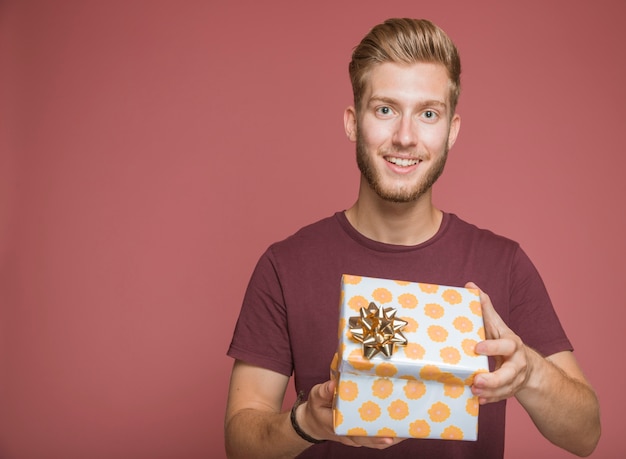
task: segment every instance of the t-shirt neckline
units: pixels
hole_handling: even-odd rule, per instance
[[[354,228],[347,218],[344,211],[335,212],[335,217],[338,223],[348,236],[360,245],[376,251],[389,253],[392,252],[409,252],[422,249],[435,243],[442,238],[444,234],[448,229],[451,219],[451,215],[443,211],[443,217],[438,231],[429,239],[419,244],[410,246],[385,243],[374,240],[367,237],[362,234]]]

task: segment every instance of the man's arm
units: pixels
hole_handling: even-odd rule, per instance
[[[291,425],[290,412],[281,413],[282,404],[289,378],[273,371],[250,365],[241,361],[236,361],[232,372],[225,421],[225,439],[226,451],[229,458],[293,458],[312,445],[297,434]],[[328,439],[352,446],[364,446],[383,449],[402,440],[383,437],[346,437],[334,435],[332,424],[332,402],[335,386],[334,380],[312,387],[308,401],[297,407],[296,419],[304,432],[316,439]]]
[[[481,404],[495,402],[509,397],[515,396],[527,412],[541,433],[554,444],[580,456],[586,456],[592,453],[596,446],[601,432],[598,400],[591,386],[584,376],[573,354],[568,351],[560,352],[545,358],[525,345],[520,338],[511,331],[494,309],[488,296],[481,291],[481,302],[485,324],[486,340],[477,345],[475,352],[494,357],[496,362],[495,372],[476,375],[472,389],[473,393],[478,397]],[[466,287],[477,288],[475,284],[469,283]]]
[[[283,399],[289,380],[287,376],[239,361],[235,361],[231,376],[225,421],[225,445],[228,458],[266,457],[271,458],[293,458],[311,445],[297,435],[290,424],[289,413],[281,413]]]

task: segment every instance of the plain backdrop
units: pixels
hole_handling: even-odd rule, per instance
[[[623,0],[498,2],[391,1],[300,2],[5,0],[0,3],[0,452],[2,459],[223,458],[223,419],[231,360],[225,355],[250,273],[267,245],[318,219],[353,204],[359,183],[353,147],[343,133],[342,114],[352,100],[346,68],[352,49],[371,26],[391,16],[426,17],[443,27],[458,44],[463,60],[460,139],[451,151],[446,171],[435,187],[435,205],[520,242],[541,272],[584,371],[597,390],[602,406],[603,436],[593,458],[626,458],[623,430],[626,244],[624,119],[626,68],[626,4]],[[547,442],[514,400],[508,406],[506,458],[570,458]]]

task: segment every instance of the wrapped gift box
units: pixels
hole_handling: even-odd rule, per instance
[[[477,440],[478,402],[471,392],[470,387],[476,374],[488,371],[488,357],[475,354],[475,345],[484,339],[484,329],[478,290],[349,275],[344,275],[342,279],[338,350],[331,368],[332,375],[338,380],[333,409],[335,434],[342,435],[429,438],[457,440]]]

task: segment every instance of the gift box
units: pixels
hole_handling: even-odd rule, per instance
[[[474,353],[476,343],[485,339],[481,307],[477,290],[446,286],[347,275],[343,275],[339,327],[339,344],[331,369],[332,377],[338,380],[333,405],[335,434],[355,436],[383,436],[409,438],[431,438],[455,440],[476,440],[479,405],[470,388],[476,373],[488,371],[488,358]]]

